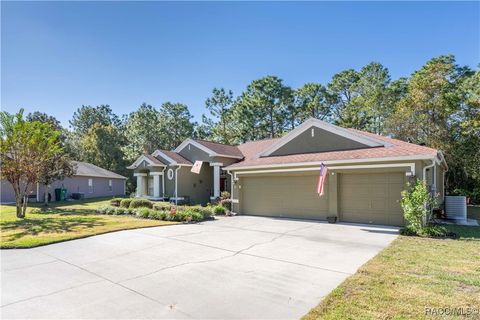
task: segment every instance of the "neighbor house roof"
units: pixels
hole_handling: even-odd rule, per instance
[[[127,179],[127,178],[121,175],[117,174],[113,172],[97,166],[90,163],[75,161],[71,161],[76,165],[77,169],[76,172],[74,176],[78,176],[99,177],[105,178],[122,179]]]
[[[271,156],[261,157],[260,154],[282,138],[255,141],[251,141],[240,145],[238,147],[245,157],[243,161],[228,166],[227,169],[245,168],[249,167],[292,164],[300,163],[338,161],[344,160],[377,159],[381,161],[383,157],[386,160],[397,157],[433,157],[437,155],[437,150],[427,147],[409,143],[399,140],[361,131],[353,129],[347,129],[353,133],[384,141],[387,146],[383,147],[373,147],[361,149],[338,151],[334,151],[315,153],[307,153],[278,156]]]
[[[234,157],[243,158],[244,156],[237,146],[235,145],[228,145],[215,142],[208,141],[199,139],[195,139],[194,141],[213,151],[217,154],[221,156],[221,155]]]

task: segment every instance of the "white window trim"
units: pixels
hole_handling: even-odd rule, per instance
[[[167,175],[168,180],[172,180],[174,177],[174,173],[173,169],[170,168],[169,170],[168,168]]]
[[[346,129],[314,118],[310,118],[299,126],[291,131],[281,139],[259,154],[259,156],[268,156],[282,147],[307,130],[315,127],[332,133],[357,142],[365,145],[368,147],[376,147],[385,146],[383,147],[392,146],[387,142],[383,141],[379,139],[376,139],[352,132]]]

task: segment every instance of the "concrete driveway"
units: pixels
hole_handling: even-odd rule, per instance
[[[254,318],[289,319],[298,318],[306,313],[334,288],[397,237],[397,228],[359,225],[331,224],[319,222],[239,216],[192,225],[179,225],[118,232],[31,249],[17,250],[2,250],[1,318],[68,318],[73,319],[98,318],[195,318],[199,319]]]

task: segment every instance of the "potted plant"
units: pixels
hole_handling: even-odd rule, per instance
[[[337,216],[327,216],[327,219],[328,223],[336,223],[337,219]]]

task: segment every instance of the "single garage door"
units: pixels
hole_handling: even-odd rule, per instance
[[[254,215],[284,217],[315,219],[326,219],[328,208],[327,195],[320,197],[316,192],[316,188],[318,177],[318,175],[276,176],[270,176],[242,177],[241,183],[242,187],[242,214]],[[328,194],[328,186],[326,185],[325,193]]]
[[[380,173],[358,174],[342,174],[340,176],[339,187],[340,195],[339,199],[340,219],[345,222],[366,223],[388,225],[404,225],[403,212],[400,205],[401,191],[405,189],[405,173]]]

